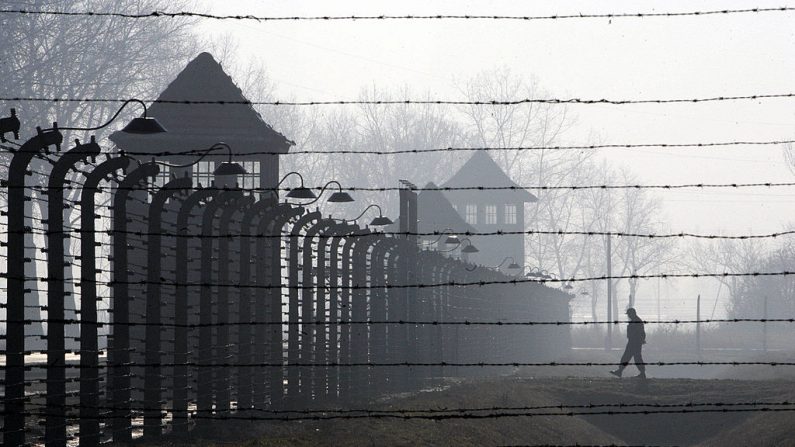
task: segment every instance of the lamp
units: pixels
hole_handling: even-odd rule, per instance
[[[286,197],[297,199],[316,199],[317,197],[312,191],[304,186],[304,180],[300,173],[293,171],[288,173],[278,182],[277,187],[283,183],[290,175],[297,175],[301,182],[300,187],[291,189],[286,195]]]
[[[147,116],[147,108],[145,103],[138,99],[130,99],[125,101],[113,116],[105,123],[99,126],[88,128],[66,127],[59,128],[63,130],[90,131],[102,129],[112,123],[120,114],[127,105],[134,102],[142,105],[144,109],[144,116],[135,118],[121,130],[126,133],[143,134],[151,134],[168,132],[155,118]]]
[[[461,252],[464,253],[468,254],[475,253],[479,252],[479,249],[478,249],[473,245],[469,239],[470,238],[466,238],[461,241],[463,243],[464,241],[468,242],[468,245],[463,248],[462,248]]]
[[[247,172],[242,166],[237,163],[232,163],[232,154],[231,147],[227,144],[222,142],[218,142],[210,148],[216,148],[225,147],[228,151],[228,162],[223,162],[214,170],[214,174],[218,176],[234,176],[246,174]]]
[[[360,215],[353,219],[348,220],[348,222],[352,222],[357,220],[363,216],[369,209],[374,207],[378,209],[379,213],[379,216],[375,218],[370,222],[369,226],[383,226],[390,225],[394,222],[387,217],[383,216],[381,207],[376,204],[371,204],[363,210]]]
[[[509,257],[504,258],[500,264],[495,267],[495,269],[499,270],[506,261],[510,259],[512,261],[507,267],[507,269],[516,270],[521,269],[521,266],[516,263],[514,258],[509,256]]]
[[[346,192],[342,191],[342,188],[339,182],[332,180],[325,184],[321,189],[319,193],[315,199],[310,202],[303,204],[303,206],[307,206],[318,201],[328,186],[335,183],[340,191],[335,192],[329,197],[328,202],[341,203],[349,202],[353,202],[355,200]],[[312,191],[307,189],[310,193]]]
[[[428,241],[424,242],[427,246],[431,246],[439,242],[443,236],[447,234],[447,238],[446,238],[444,243],[447,245],[460,244],[460,239],[454,234],[450,234],[453,230],[450,228],[445,228],[439,235],[434,241]]]
[[[529,272],[525,274],[526,277],[531,278],[537,278],[542,280],[557,279],[556,275],[545,270],[542,270],[538,267],[533,267]]]
[[[438,252],[451,252],[457,249],[466,241],[469,244],[460,250],[463,253],[467,253],[467,254],[480,252],[471,242],[469,238],[465,238],[458,241],[456,246],[446,250],[438,250]]]
[[[541,277],[541,272],[539,267],[531,267],[527,265],[525,266],[530,269],[525,275],[526,277],[531,278],[537,278]]]
[[[196,160],[190,163],[182,165],[174,165],[152,160],[155,163],[173,168],[186,168],[194,165],[198,163],[213,151],[222,149],[226,149],[228,151],[229,155],[228,161],[222,163],[215,169],[213,173],[218,176],[226,176],[247,174],[247,172],[241,165],[232,162],[232,152],[231,148],[227,143],[219,142],[204,150],[200,157]]]

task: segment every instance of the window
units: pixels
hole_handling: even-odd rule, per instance
[[[245,189],[260,188],[260,161],[245,161],[240,163],[247,173],[240,176],[239,179],[241,187]]]
[[[196,187],[200,184],[204,187],[210,186],[214,178],[214,163],[209,161],[200,161],[199,163],[193,166],[193,186]]]
[[[477,205],[475,204],[467,204],[466,207],[465,219],[468,224],[477,224]]]
[[[170,167],[163,165],[158,165],[159,171],[157,175],[154,180],[154,184],[158,189],[161,188],[171,180],[170,175]]]
[[[505,219],[504,224],[517,224],[517,209],[516,205],[510,204],[505,206]]]
[[[487,205],[485,208],[485,224],[489,225],[493,225],[497,224],[497,205]]]
[[[239,186],[245,189],[260,188],[260,161],[243,161],[238,163],[245,169],[247,173],[239,176],[238,177]],[[207,187],[211,185],[215,178],[214,172],[215,168],[215,162],[209,161],[201,161],[193,167],[193,183],[194,187],[200,185]]]

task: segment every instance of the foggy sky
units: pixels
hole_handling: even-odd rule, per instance
[[[418,96],[429,90],[438,99],[464,99],[455,86],[481,71],[506,66],[518,75],[535,76],[552,97],[635,99],[701,97],[795,92],[795,30],[792,26],[795,12],[676,18],[583,19],[527,22],[499,21],[403,21],[279,22],[203,21],[200,28],[213,36],[230,35],[239,42],[240,60],[256,59],[264,65],[278,88],[277,94],[302,100],[355,99],[362,87],[397,88],[407,86]],[[795,135],[795,108],[792,100],[771,100],[679,105],[570,106],[578,124],[564,136],[562,143],[668,143],[792,139]],[[632,2],[546,1],[523,2],[507,1],[353,1],[347,2],[242,0],[234,2],[199,2],[206,11],[219,14],[243,13],[260,15],[473,14],[531,15],[622,12],[660,12],[781,6],[780,2],[707,1],[703,2],[669,1]],[[747,182],[787,182],[795,178],[783,163],[780,146],[693,151],[682,149],[604,150],[601,154],[617,166],[626,166],[643,183]],[[778,231],[792,219],[791,208],[795,201],[791,188],[661,192],[665,218],[672,230],[714,233],[757,233]],[[700,281],[664,289],[662,294],[675,301],[703,290],[714,298],[714,281]],[[647,293],[656,288],[644,286]]]

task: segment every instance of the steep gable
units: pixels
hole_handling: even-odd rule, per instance
[[[293,143],[266,123],[250,104],[179,104],[154,102],[148,109],[149,116],[155,117],[169,132],[155,135],[138,135],[116,132],[110,137],[121,149],[152,152],[182,149],[200,149],[222,141],[228,143],[236,153],[263,151],[286,153]],[[217,61],[208,53],[201,53],[185,67],[161,94],[157,100],[170,101],[248,102],[241,91]]]
[[[526,190],[520,188],[497,164],[485,151],[476,151],[474,155],[446,182],[441,186],[446,187],[475,187],[479,186],[498,187],[512,187],[518,189],[512,190],[461,190],[445,191],[445,195],[453,202],[462,202],[469,199],[481,202],[486,201],[497,203],[520,202],[534,202],[538,199]]]

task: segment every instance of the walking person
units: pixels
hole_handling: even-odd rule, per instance
[[[646,337],[643,320],[639,318],[634,308],[627,308],[626,313],[630,320],[627,329],[627,336],[628,340],[625,351],[621,358],[619,368],[609,372],[617,377],[621,377],[630,360],[634,358],[635,364],[639,371],[639,373],[636,377],[644,379],[646,378],[644,362],[642,356],[642,345],[646,343]]]

